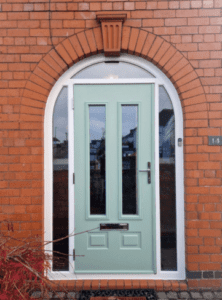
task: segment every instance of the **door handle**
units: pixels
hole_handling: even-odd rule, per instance
[[[151,164],[149,161],[147,164],[147,169],[145,170],[139,170],[139,172],[147,172],[148,178],[148,184],[152,183],[151,182]]]

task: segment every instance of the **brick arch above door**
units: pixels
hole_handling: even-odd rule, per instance
[[[179,95],[183,109],[185,123],[184,128],[208,127],[208,108],[204,91],[199,78],[195,70],[191,64],[182,53],[161,37],[140,29],[123,26],[121,52],[139,56],[151,62],[164,72],[174,85]],[[60,76],[75,63],[89,56],[98,54],[103,52],[102,32],[100,27],[86,30],[76,34],[64,40],[46,54],[35,68],[27,82],[23,93],[20,114],[20,120],[23,124],[21,129],[26,129],[28,125],[24,124],[30,120],[35,115],[43,115],[46,102],[51,89]]]

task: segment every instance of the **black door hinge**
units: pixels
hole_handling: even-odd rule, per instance
[[[73,173],[73,184],[75,184],[75,173]]]

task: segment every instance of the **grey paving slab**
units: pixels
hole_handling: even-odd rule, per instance
[[[38,299],[39,298],[42,296],[42,292],[40,291],[36,291],[32,293],[31,297],[34,298]]]
[[[45,300],[46,299],[51,299],[53,297],[53,293],[51,292],[45,292],[43,296]]]
[[[179,295],[180,298],[183,299],[190,299],[191,298],[189,293],[187,292],[180,292]]]
[[[199,292],[190,292],[192,298],[196,299],[200,299],[203,298],[202,294]]]
[[[213,299],[214,297],[214,293],[209,291],[210,292],[203,292],[202,295],[203,293],[203,298],[206,299]]]
[[[222,292],[215,292],[217,291],[214,292],[216,299],[222,299]]]
[[[75,299],[77,297],[77,293],[73,292],[68,292],[67,295],[67,299]]]
[[[61,298],[61,299],[66,297],[66,293],[64,292],[57,292],[56,294],[55,292],[54,298],[57,299]]]
[[[178,299],[178,295],[177,292],[176,292],[171,291],[167,293],[167,298],[170,299]]]
[[[166,293],[164,292],[157,292],[157,298],[160,299],[167,299]]]

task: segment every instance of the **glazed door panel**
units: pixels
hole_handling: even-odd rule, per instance
[[[98,84],[94,85],[84,84],[75,84],[74,89],[74,99],[75,107],[74,111],[75,153],[75,233],[85,232],[75,236],[75,250],[76,254],[75,267],[75,273],[143,273],[150,274],[156,272],[155,240],[154,164],[154,84]]]

